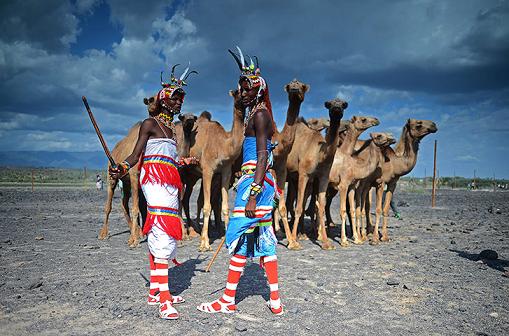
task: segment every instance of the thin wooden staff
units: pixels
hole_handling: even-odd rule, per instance
[[[112,166],[112,167],[116,167],[116,164],[110,152],[102,135],[100,131],[96,121],[85,96],[82,96],[82,99],[85,106],[89,115],[91,121],[93,125],[97,135],[100,141],[104,151],[108,159]]]
[[[223,237],[219,245],[212,258],[208,264],[206,268],[205,272],[209,272],[210,269],[217,256],[225,242],[225,237]]]

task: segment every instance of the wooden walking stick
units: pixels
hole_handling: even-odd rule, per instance
[[[205,272],[209,272],[210,269],[217,256],[225,242],[225,237],[223,237],[219,245],[212,258],[208,264],[205,270]]]
[[[104,151],[112,167],[116,168],[116,164],[110,152],[102,135],[100,131],[96,121],[93,115],[86,98],[85,96],[82,96],[82,99],[85,106],[89,115],[91,121],[93,125],[97,135],[100,141]]]

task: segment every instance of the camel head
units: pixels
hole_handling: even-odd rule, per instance
[[[334,98],[334,99],[327,101],[324,103],[325,107],[329,110],[329,116],[331,121],[336,120],[340,120],[343,116],[344,110],[348,107],[348,103],[345,101],[338,98]]]
[[[438,129],[436,125],[433,121],[427,120],[408,119],[405,127],[413,138],[420,140],[425,136],[429,134],[437,132]]]
[[[304,101],[305,93],[309,91],[310,87],[310,86],[297,80],[298,79],[293,79],[292,81],[285,85],[284,90],[288,93],[288,97],[290,101],[294,100],[300,102]]]
[[[147,105],[147,109],[150,115],[156,112],[158,108],[157,103],[156,95],[155,95],[152,97],[143,99],[144,104]]]
[[[177,118],[181,121],[184,132],[188,132],[189,133],[193,130],[195,123],[198,117],[190,113],[185,113],[187,114],[180,114]]]
[[[241,91],[237,89],[235,90],[231,90],[229,91],[229,95],[233,98],[234,102],[234,106],[237,110],[244,111],[245,109],[245,108],[242,102],[242,97],[240,92]]]
[[[362,116],[353,116],[350,121],[350,125],[354,128],[359,131],[363,131],[371,127],[376,126],[380,123],[378,119],[374,117]]]
[[[311,129],[315,130],[319,132],[326,128],[330,126],[330,122],[328,119],[324,118],[311,118],[306,121],[306,125]]]
[[[386,147],[391,145],[395,143],[397,141],[391,133],[379,132],[373,132],[369,134],[371,135],[370,136],[373,141],[373,143],[379,147]]]

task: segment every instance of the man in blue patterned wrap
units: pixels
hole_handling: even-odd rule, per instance
[[[204,303],[197,307],[200,311],[211,313],[231,313],[236,310],[235,299],[236,289],[248,257],[259,257],[261,266],[265,269],[270,289],[270,299],[267,303],[272,313],[280,316],[283,312],[283,307],[279,298],[276,248],[277,240],[272,225],[272,214],[274,199],[278,197],[278,191],[274,178],[269,170],[272,164],[272,154],[273,146],[271,142],[275,129],[267,83],[261,76],[257,57],[255,65],[251,58],[249,63],[244,57],[241,50],[237,47],[239,56],[228,50],[235,59],[241,71],[238,88],[242,97],[242,103],[246,110],[244,122],[245,129],[244,133],[242,175],[237,185],[237,195],[235,201],[235,207],[227,229],[225,243],[231,255],[226,287],[225,291],[221,298],[208,303]]]

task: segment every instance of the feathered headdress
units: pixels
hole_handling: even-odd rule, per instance
[[[193,70],[194,71],[189,71],[190,67],[190,62],[188,66],[179,78],[175,77],[175,68],[181,64],[175,64],[172,68],[170,78],[170,82],[163,82],[163,71],[161,71],[160,78],[162,89],[158,93],[157,98],[159,101],[168,97],[172,97],[177,91],[181,94],[185,95],[185,92],[182,87],[187,85],[187,79],[189,75],[193,73],[198,74],[198,72]]]
[[[229,52],[233,57],[235,59],[241,73],[238,86],[240,91],[240,83],[245,80],[247,80],[250,88],[254,88],[258,87],[258,91],[256,99],[264,102],[270,115],[272,119],[273,125],[274,130],[275,128],[275,123],[273,119],[272,108],[269,95],[269,91],[268,86],[265,80],[261,75],[259,64],[258,57],[254,56],[251,58],[250,56],[246,55],[249,59],[249,63],[243,54],[241,49],[237,45],[236,48],[238,51],[239,55],[235,54],[232,50],[228,49]],[[255,62],[253,62],[253,57],[255,60]]]

